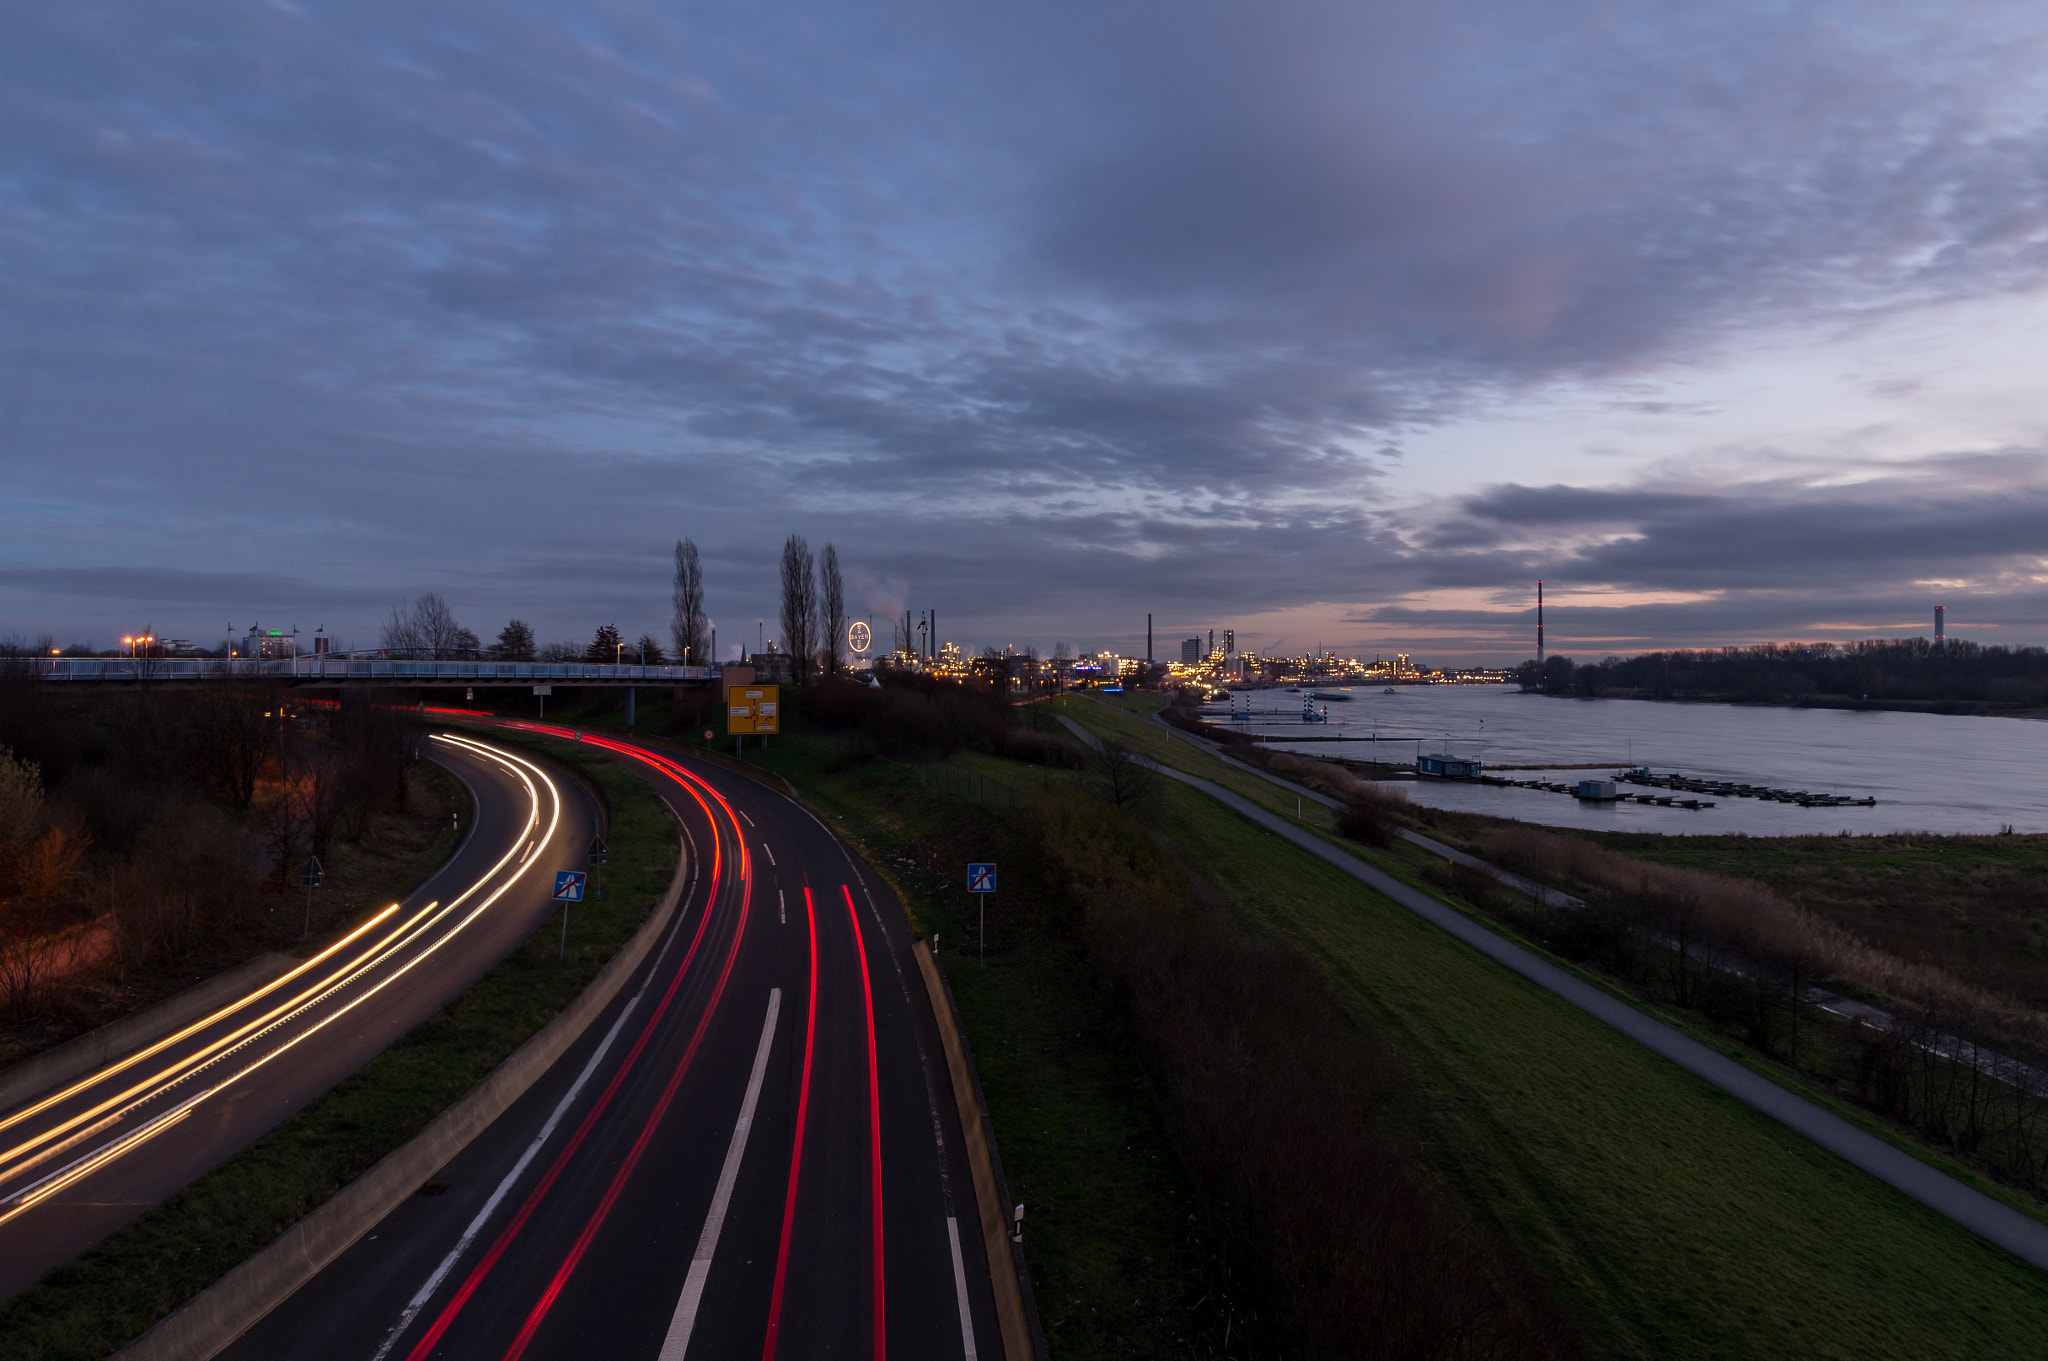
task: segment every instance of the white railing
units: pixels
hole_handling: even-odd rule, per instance
[[[707,680],[719,673],[713,668],[698,666],[650,666],[573,663],[523,663],[391,660],[350,658],[304,657],[278,660],[197,658],[24,659],[40,678],[56,681],[147,681],[270,680],[306,682],[409,681],[420,683],[579,683],[592,684],[669,683]]]

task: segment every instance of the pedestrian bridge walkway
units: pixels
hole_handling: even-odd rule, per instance
[[[371,685],[418,687],[422,686],[563,684],[608,686],[706,684],[718,677],[720,668],[702,666],[466,661],[423,661],[367,658],[302,657],[278,660],[201,658],[34,658],[11,664],[31,667],[38,678],[54,682],[130,685],[160,683],[253,682],[302,686]]]

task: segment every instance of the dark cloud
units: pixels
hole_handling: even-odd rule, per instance
[[[1496,627],[1357,603],[1509,590],[1532,572],[1663,594],[1811,593],[1809,620],[1936,576],[1996,580],[2034,559],[2042,469],[2026,458],[1875,475],[1854,486],[1822,474],[1705,488],[1627,471],[1610,487],[1506,485],[1419,510],[1392,499],[1405,436],[1561,377],[1630,373],[1787,319],[1844,318],[2039,284],[2048,272],[2048,146],[2033,89],[2041,25],[2020,5],[1938,16],[1911,6],[1293,6],[747,7],[210,4],[17,6],[0,30],[0,627],[119,630],[139,612],[348,613],[366,634],[391,599],[439,588],[477,625],[517,613],[560,636],[605,620],[659,628],[669,542],[690,533],[708,550],[715,614],[771,616],[774,548],[791,529],[837,543],[873,601],[932,598],[962,630],[1131,639],[1145,612],[1200,617],[1346,608],[1389,628],[1445,625],[1477,650],[1510,646]],[[1696,603],[1630,616],[1629,629],[1719,617]],[[1613,407],[1674,420],[1705,408],[1621,395]]]

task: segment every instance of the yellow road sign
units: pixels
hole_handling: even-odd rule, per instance
[[[734,686],[728,694],[728,732],[735,735],[748,734],[774,734],[778,732],[779,685],[760,686]]]

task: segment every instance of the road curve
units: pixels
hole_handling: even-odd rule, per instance
[[[551,915],[553,869],[580,865],[599,816],[589,795],[525,755],[461,737],[436,737],[426,754],[462,779],[475,799],[469,833],[445,866],[404,900],[382,910],[284,976],[118,1061],[0,1114],[0,1298],[12,1295],[251,1143],[346,1077],[478,978]]]
[[[683,822],[692,875],[673,925],[611,1007],[532,1089],[430,1182],[223,1354],[246,1358],[625,1357],[1002,1356],[964,1147],[936,1026],[918,978],[907,922],[895,895],[810,812],[741,775],[586,734],[654,786]],[[568,738],[567,729],[508,724]]]

